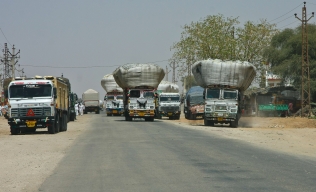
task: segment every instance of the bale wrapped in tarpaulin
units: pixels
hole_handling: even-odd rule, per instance
[[[172,83],[168,81],[161,81],[159,85],[158,86],[157,90],[165,93],[179,93],[179,86],[176,84]]]
[[[101,85],[103,88],[107,93],[112,92],[123,92],[123,90],[116,82],[112,74],[108,74],[104,76],[101,81]]]
[[[249,87],[253,80],[256,74],[254,66],[248,62],[236,61],[224,61],[217,59],[214,60],[211,59],[199,61],[193,64],[192,68],[192,72],[197,83],[202,87],[219,86],[217,85],[225,86],[229,86],[238,89],[243,92]]]
[[[153,64],[126,64],[118,68],[113,72],[113,76],[117,84],[124,89],[127,88],[132,88],[146,86],[146,87],[157,88],[159,84],[164,77],[165,73],[163,69],[157,65]]]

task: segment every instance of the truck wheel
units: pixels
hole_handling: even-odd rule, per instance
[[[60,119],[59,115],[56,115],[55,118],[55,133],[58,133],[60,129]]]
[[[75,119],[75,114],[71,113],[73,114],[70,114],[70,118],[69,119],[70,121],[74,121]]]
[[[54,121],[53,125],[49,125],[48,128],[49,135],[50,134],[55,134],[55,123]]]
[[[205,126],[209,126],[210,125],[208,120],[204,118],[204,124]]]
[[[97,109],[96,114],[99,114],[101,112],[98,110]]]
[[[238,120],[236,120],[230,123],[230,127],[237,128],[238,126]]]
[[[12,135],[16,135],[20,133],[20,128],[10,128],[11,134]]]
[[[63,126],[62,131],[67,131],[67,123],[68,121],[67,114],[62,115],[64,116],[63,119]]]

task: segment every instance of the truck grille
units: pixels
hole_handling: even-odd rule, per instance
[[[12,108],[11,111],[11,116],[26,117],[27,117],[27,114],[30,109],[32,109],[34,113],[34,116],[42,116],[48,112],[50,113],[51,112],[51,108],[49,107],[42,107],[40,108]]]
[[[162,111],[173,111],[171,112],[175,111],[179,111],[179,106],[163,106],[159,109]]]

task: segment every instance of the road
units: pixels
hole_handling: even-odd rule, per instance
[[[152,122],[146,122],[142,120],[135,120],[131,122],[125,121],[123,117],[107,117],[103,112],[99,115],[91,115],[91,124],[86,132],[78,137],[65,156],[58,165],[51,176],[40,186],[39,191],[103,191],[133,191],[137,192],[160,191],[240,191],[316,191],[316,160],[298,156],[292,156],[255,147],[242,141],[229,139],[218,136],[207,135],[200,131],[187,129],[167,122],[169,120],[156,120]]]

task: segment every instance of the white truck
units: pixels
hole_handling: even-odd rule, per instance
[[[6,95],[8,99],[8,105],[9,109],[8,114],[8,123],[10,126],[11,134],[14,135],[27,132],[34,132],[38,128],[48,128],[48,132],[52,135],[61,131],[67,131],[68,116],[69,110],[68,104],[69,100],[69,90],[70,83],[66,78],[62,77],[44,76],[45,77],[37,76],[31,78],[15,78],[10,82],[6,91]]]
[[[181,99],[178,85],[175,84],[167,81],[161,81],[161,82],[158,87],[156,93],[157,94],[156,107],[155,117],[160,120],[164,115],[164,117],[168,117],[170,119],[180,119],[181,111]]]
[[[84,114],[87,114],[89,112],[95,112],[95,114],[99,114],[100,112],[99,96],[99,92],[96,91],[92,89],[87,89],[82,95],[82,101],[85,107],[84,110]]]
[[[112,115],[116,116],[119,115],[123,115],[124,111],[123,96],[123,89],[116,83],[112,74],[106,74],[101,81],[101,85],[104,89],[106,92],[105,101],[105,105],[107,116],[112,116]]]
[[[224,61],[217,59],[210,59],[199,61],[193,64],[192,68],[192,72],[197,83],[204,88],[204,97],[205,101],[204,112],[204,124],[213,126],[217,123],[225,124],[229,123],[231,127],[238,127],[238,122],[241,116],[243,92],[250,86],[256,74],[254,66],[248,62],[236,61]]]
[[[135,118],[143,118],[147,121],[154,121],[155,109],[155,100],[156,102],[155,91],[159,84],[164,77],[165,73],[163,69],[157,65],[153,64],[126,64],[114,70],[113,75],[116,82],[123,90],[124,114],[126,121],[131,121]]]

